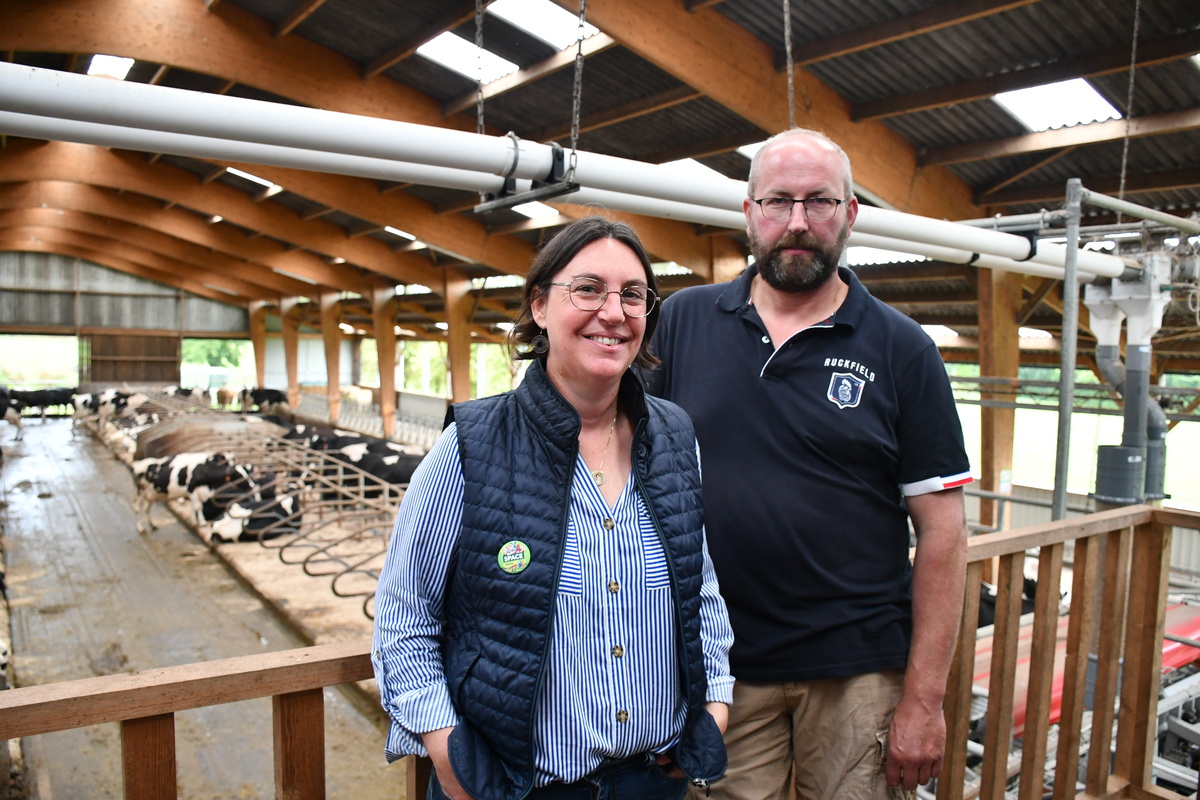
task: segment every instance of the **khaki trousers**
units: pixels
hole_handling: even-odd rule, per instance
[[[889,722],[902,690],[903,671],[895,670],[846,678],[786,683],[758,684],[739,681],[735,684],[729,725],[725,738],[730,763],[726,776],[712,786],[711,800],[837,800],[895,800],[914,797],[915,793],[888,786],[884,770]],[[692,795],[693,800],[703,798],[703,791]]]

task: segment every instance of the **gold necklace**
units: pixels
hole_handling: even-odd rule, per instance
[[[593,479],[597,486],[603,485],[605,481],[605,474],[603,469],[607,454],[612,439],[615,426],[619,412],[614,417],[606,442],[606,446],[602,458],[599,469],[590,471]]]

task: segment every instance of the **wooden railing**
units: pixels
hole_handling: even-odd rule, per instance
[[[948,746],[937,798],[1000,800],[1015,779],[1021,800],[1041,798],[1051,777],[1054,798],[1180,798],[1153,785],[1152,776],[1171,526],[1200,529],[1200,515],[1137,505],[1024,529],[977,536],[970,539],[964,622],[947,700]],[[113,721],[120,722],[125,797],[131,800],[175,800],[176,794],[174,714],[182,710],[272,696],[276,797],[292,800],[318,800],[325,797],[323,688],[372,678],[368,640],[357,641],[17,689],[0,692],[0,741]],[[1026,553],[1036,551],[1039,586],[1057,587],[1067,546],[1073,545],[1071,598],[1060,718],[1057,722],[1057,761],[1053,776],[1045,775],[1060,597],[1053,591],[1038,591],[1033,620],[1026,692],[1017,679],[1022,580]],[[977,786],[968,781],[966,756],[976,659],[976,623],[983,563],[994,558],[999,582],[989,679],[986,736]],[[1087,664],[1093,642],[1097,668],[1086,774],[1078,774]],[[429,762],[408,759],[408,800],[422,798]],[[1019,760],[1011,755],[1013,708],[1023,700],[1026,712]]]

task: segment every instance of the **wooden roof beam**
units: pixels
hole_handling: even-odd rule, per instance
[[[1200,168],[1173,170],[1153,173],[1127,175],[1124,188],[1125,195],[1200,187]],[[987,198],[988,204],[1005,205],[1050,202],[1062,202],[1065,198],[1065,182],[1029,187],[1020,187],[998,191]],[[1084,177],[1085,188],[1106,194],[1114,195],[1121,189],[1119,176]]]
[[[1119,141],[1125,137],[1127,128],[1130,139],[1200,129],[1200,107],[1182,111],[1135,118],[1128,120],[1122,119],[1081,125],[985,142],[962,144],[928,149],[918,156],[918,164],[922,166],[943,165],[995,159],[1068,147]]]
[[[290,33],[300,24],[319,9],[324,4],[326,0],[307,0],[293,10],[275,29],[273,34],[275,39],[280,39]]]
[[[960,2],[940,3],[924,10],[804,45],[794,50],[793,62],[797,66],[802,66],[934,32],[1033,4],[1041,0],[960,0]]]
[[[713,11],[689,14],[679,2],[646,3],[642,0],[608,0],[589,6],[589,20],[628,49],[764,131],[775,132],[788,129],[787,76],[776,71],[772,49],[736,23]],[[821,129],[845,149],[852,160],[857,183],[899,210],[952,220],[980,217],[970,186],[946,169],[918,169],[915,149],[896,133],[879,122],[855,123],[850,118],[850,106],[847,100],[803,68],[795,70],[797,96],[804,98],[798,109],[797,124]],[[575,0],[552,0],[569,11],[577,11]],[[775,97],[779,102],[763,101]]]
[[[1037,67],[995,75],[898,96],[884,98],[854,106],[851,117],[858,121],[874,120],[990,98],[997,93],[1047,84],[1079,77],[1085,78],[1127,71],[1130,65],[1130,47],[1124,47]],[[1137,49],[1137,68],[1189,57],[1200,50],[1200,30],[1146,41],[1139,41]]]
[[[579,130],[582,133],[628,121],[699,98],[703,95],[692,86],[680,85],[681,86],[580,118]],[[543,142],[560,139],[570,134],[570,123],[543,128],[532,133],[528,138]]]
[[[365,66],[362,71],[362,79],[369,79],[383,72],[395,64],[412,56],[419,47],[446,31],[450,30],[474,18],[475,12],[475,0],[466,0],[455,4],[447,3],[448,9],[445,14],[432,22],[411,38],[399,43],[388,51]],[[484,0],[486,6],[495,0]]]
[[[573,65],[576,57],[576,47],[569,47],[537,63],[482,86],[483,97],[485,101],[520,88]],[[598,33],[582,41],[583,56],[587,58],[615,46],[617,42],[606,34]],[[472,107],[477,103],[477,92],[473,91],[464,94],[446,104],[443,108],[443,115],[449,116]]]

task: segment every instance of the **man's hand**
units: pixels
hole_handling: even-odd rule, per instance
[[[454,727],[448,727],[422,734],[422,741],[428,752],[442,790],[443,794],[451,800],[472,800],[471,796],[467,794],[457,779],[450,764],[448,752],[448,739]]]
[[[900,786],[910,791],[940,775],[946,738],[946,730],[943,710],[940,704],[935,707],[903,696],[895,709],[888,733],[888,751],[886,755],[886,779],[891,786]]]

